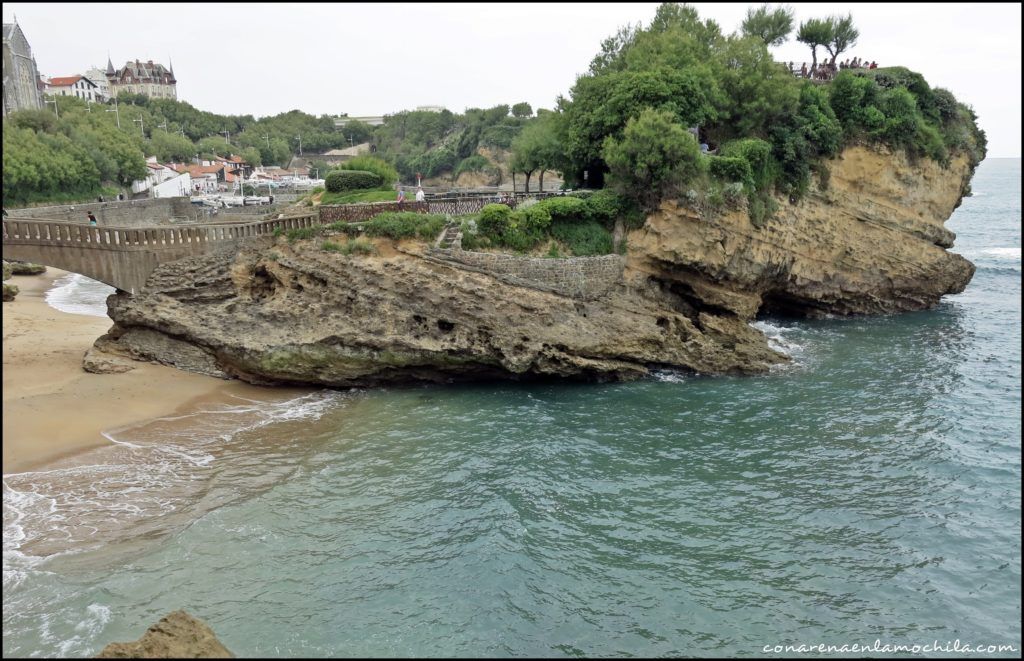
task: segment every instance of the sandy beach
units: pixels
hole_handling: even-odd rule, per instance
[[[134,370],[119,374],[91,374],[82,369],[82,357],[96,339],[113,325],[109,318],[63,313],[49,306],[44,297],[54,280],[66,273],[50,267],[45,274],[34,276],[13,276],[9,281],[21,289],[14,302],[3,302],[3,474],[39,469],[57,458],[109,443],[101,432],[177,412],[226,390],[236,391],[257,388],[215,378],[186,373],[169,367],[138,362]]]

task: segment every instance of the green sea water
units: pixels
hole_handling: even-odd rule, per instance
[[[931,311],[882,317],[811,321],[774,318],[756,322],[794,362],[763,377],[711,378],[667,373],[629,384],[481,385],[345,392],[269,393],[259,400],[229,400],[206,410],[109,433],[113,444],[40,472],[4,474],[4,656],[88,656],[112,641],[134,640],[161,615],[181,607],[204,620],[238,656],[764,656],[766,646],[793,644],[1008,645],[1021,646],[1021,204],[1019,159],[992,159],[981,164],[968,197],[946,226],[958,233],[955,249],[979,267],[972,284]]]

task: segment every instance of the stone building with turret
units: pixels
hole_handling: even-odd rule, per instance
[[[151,60],[144,62],[138,60],[127,62],[123,67],[115,70],[109,57],[105,74],[110,87],[110,96],[115,98],[122,92],[145,95],[150,98],[163,98],[176,100],[176,81],[173,70],[173,64],[168,68]]]
[[[38,86],[39,76],[38,69],[27,40],[20,27],[16,22],[3,25],[2,55],[3,61],[2,69],[3,75],[3,115],[19,110],[42,108],[42,96]]]

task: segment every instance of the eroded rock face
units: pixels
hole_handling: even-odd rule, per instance
[[[744,209],[706,216],[669,202],[649,218],[643,228],[629,235],[630,266],[637,271],[671,282],[672,289],[694,303],[748,317],[763,308],[811,316],[888,313],[933,307],[943,295],[963,291],[973,275],[975,267],[961,256],[946,251],[956,236],[942,226],[963,197],[971,169],[966,157],[954,158],[948,170],[927,159],[911,166],[903,154],[854,146],[829,163],[831,174],[827,190],[815,190],[797,205],[785,204],[763,228],[753,227]]]
[[[233,654],[219,642],[210,627],[182,610],[177,610],[169,614],[148,629],[144,635],[137,641],[129,643],[110,643],[94,658],[235,658]]]
[[[795,205],[785,204],[763,228],[753,227],[744,208],[705,216],[668,201],[628,238],[628,259],[623,281],[595,300],[583,300],[504,282],[485,273],[469,271],[415,254],[421,248],[378,241],[379,256],[342,255],[321,250],[319,241],[252,240],[238,251],[188,259],[158,267],[141,294],[112,296],[107,303],[115,325],[96,347],[203,373],[261,383],[295,383],[354,386],[411,381],[547,377],[626,379],[644,376],[653,368],[674,367],[710,374],[761,372],[787,359],[769,348],[763,335],[748,324],[765,307],[809,315],[895,312],[932,307],[944,294],[962,291],[974,272],[973,264],[945,250],[954,237],[943,225],[965,191],[971,168],[966,158],[957,158],[946,171],[928,160],[912,165],[901,155],[855,147],[831,163],[831,184]]]

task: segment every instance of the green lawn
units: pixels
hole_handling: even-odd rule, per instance
[[[365,190],[363,191],[358,191],[339,193],[324,192],[321,198],[321,204],[345,204],[374,202],[397,201],[397,191],[391,190]],[[407,202],[409,199],[407,192]]]

